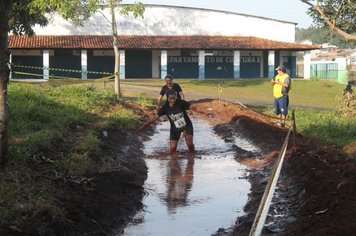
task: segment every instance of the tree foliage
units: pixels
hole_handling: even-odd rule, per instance
[[[301,42],[305,40],[311,40],[314,44],[318,44],[329,43],[337,46],[342,49],[355,48],[356,44],[356,42],[352,41],[347,42],[344,38],[332,31],[328,28],[327,29],[323,28],[310,27],[306,29],[302,28],[296,28],[296,42]]]
[[[328,28],[332,30],[343,37],[347,40],[356,41],[356,0],[300,0],[304,3],[310,6],[307,12],[313,19],[316,26],[323,28]]]
[[[48,22],[47,18],[44,15],[37,7],[31,5],[34,0],[18,0],[16,1],[12,1],[12,4],[10,4],[8,9],[9,13],[9,30],[16,34],[21,34],[23,33],[31,35],[34,33],[32,28],[36,23],[44,27]]]

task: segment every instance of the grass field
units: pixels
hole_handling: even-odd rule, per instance
[[[188,94],[209,96],[213,97],[217,97],[218,93],[218,83],[223,87],[222,96],[224,98],[228,98],[228,100],[238,99],[249,100],[263,104],[271,104],[273,99],[272,92],[272,87],[269,80],[265,79],[254,79],[232,80],[184,80],[178,79],[174,81],[179,83],[184,91]],[[293,80],[292,91],[290,94],[291,106],[299,107],[324,108],[329,108],[334,109],[337,105],[336,97],[341,94],[345,86],[333,81],[321,80]],[[123,84],[145,86],[159,88],[164,85],[164,81],[160,80],[127,80],[122,82]]]
[[[352,143],[356,141],[356,118],[346,116],[337,111],[333,110],[321,110],[299,109],[299,108],[295,110],[296,118],[296,122],[298,131],[306,136],[317,138],[322,140],[328,143],[338,145],[336,146],[342,147]],[[273,109],[268,107],[254,106],[250,108],[268,115],[273,116]]]
[[[41,175],[48,176],[49,171],[60,175],[64,173],[74,176],[82,176],[88,173],[98,171],[98,162],[92,159],[93,154],[99,150],[101,141],[98,137],[98,132],[102,129],[109,126],[115,126],[126,132],[136,127],[139,119],[132,111],[121,106],[119,101],[113,91],[110,82],[106,85],[108,89],[100,89],[103,85],[103,81],[84,81],[86,86],[81,86],[83,81],[69,81],[70,85],[61,86],[66,83],[59,80],[37,85],[18,83],[11,83],[9,87],[9,105],[10,111],[9,126],[10,161],[9,168],[11,175],[1,183],[0,194],[0,222],[15,222],[24,221],[33,214],[39,206],[51,209],[53,219],[65,220],[65,214],[58,205],[55,197],[62,194],[51,187],[51,180],[42,179]],[[315,110],[297,109],[296,113],[298,130],[303,134],[321,139],[341,147],[356,141],[356,117],[346,117],[334,110]],[[223,81],[213,80],[200,81],[196,80],[177,80],[188,94],[203,94],[207,96],[217,95],[217,84],[221,81],[223,88],[223,96],[229,96],[248,99],[257,99],[269,103],[272,99],[270,83],[265,80],[227,80]],[[333,82],[323,81],[302,81],[294,80],[293,84],[292,103],[304,106],[335,108],[337,104],[335,98],[344,87]],[[56,143],[69,142],[75,142],[75,149],[64,152],[54,160],[49,160],[46,155],[52,151]],[[127,91],[123,93],[131,96],[123,99],[152,105],[153,100],[141,91]],[[160,88],[164,82],[160,80],[141,81],[137,80],[123,81],[123,84]],[[252,107],[268,114],[272,112],[271,107]],[[32,177],[33,167],[39,175]],[[41,169],[41,163],[46,163],[45,168]]]
[[[337,111],[338,102],[336,97],[340,97],[345,86],[334,81],[322,80],[292,80],[292,91],[290,94],[291,107],[296,108],[298,130],[304,135],[318,138],[332,144],[335,144],[341,147],[356,141],[356,117],[347,117]],[[180,84],[182,88],[188,95],[188,100],[190,94],[206,96],[216,97],[218,93],[218,83],[223,87],[222,98],[227,100],[242,99],[249,101],[253,104],[259,103],[268,105],[253,107],[269,115],[273,115],[272,103],[273,99],[272,94],[272,87],[269,80],[265,79],[223,80],[179,80],[174,81]],[[123,84],[153,87],[159,89],[165,81],[160,80],[126,80]]]
[[[246,104],[263,105],[272,105],[273,98],[272,93],[272,88],[268,79],[242,79],[238,80],[226,79],[209,79],[205,80],[191,79],[176,79],[175,82],[180,84],[182,88],[187,95],[187,99],[196,99],[200,97],[218,97],[218,85],[220,84],[223,89],[221,97],[227,100],[244,100]],[[345,86],[334,81],[326,80],[311,80],[293,79],[292,90],[290,94],[291,107],[336,109],[337,105],[337,101],[336,97],[341,95]],[[145,92],[144,89],[153,90],[157,93],[164,84],[164,80],[156,79],[127,79],[120,82],[124,86],[123,94],[131,94],[132,90],[137,91],[133,88],[125,90],[125,85],[138,86],[138,91]],[[96,87],[113,89],[113,81],[106,81],[104,86],[104,80],[62,80],[56,79],[50,80],[49,84],[53,86],[60,86],[66,84],[89,84]],[[150,96],[154,93],[146,93]]]
[[[68,176],[79,178],[88,174],[103,171],[107,157],[100,152],[101,143],[100,130],[110,127],[116,127],[125,132],[134,129],[139,122],[139,118],[132,110],[122,107],[114,92],[89,86],[67,86],[53,87],[45,85],[38,86],[20,83],[11,83],[8,90],[9,110],[9,161],[6,173],[0,180],[0,222],[15,224],[30,218],[43,217],[44,222],[49,219],[57,221],[66,221],[65,213],[61,208],[58,200],[63,194],[60,186],[53,187],[54,180],[59,177],[64,178]],[[42,216],[41,209],[47,209],[49,213]]]
[[[345,86],[334,81],[322,80],[307,80],[293,79],[292,90],[290,94],[291,107],[296,108],[298,116],[298,125],[300,130],[303,134],[319,138],[328,142],[337,144],[341,146],[356,141],[355,123],[356,117],[345,117],[337,112],[337,97],[341,95]],[[218,84],[223,87],[222,98],[233,101],[236,99],[240,100],[244,100],[246,104],[256,106],[263,106],[262,110],[270,114],[273,100],[272,91],[272,87],[267,79],[216,80],[199,80],[177,79],[174,81],[180,84],[187,96],[187,99],[196,99],[200,97],[209,97],[216,98],[218,95]],[[145,100],[149,97],[153,98],[157,97],[158,92],[164,83],[164,80],[156,79],[142,80],[133,79],[122,81],[124,95],[129,96],[139,96],[141,100]],[[113,81],[104,82],[101,80],[91,81],[93,80],[72,80],[68,83],[76,84],[88,84],[100,88],[106,87],[109,91],[113,89]],[[49,84],[56,87],[67,83],[69,81],[57,80],[51,80]],[[125,85],[134,86],[129,89],[125,89]]]

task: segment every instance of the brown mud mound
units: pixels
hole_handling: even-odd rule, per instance
[[[288,150],[263,233],[265,235],[355,235],[356,227],[354,223],[356,216],[356,160],[347,158],[343,152],[332,146],[323,143],[317,140],[313,140],[296,134],[296,141],[295,151],[293,147],[293,139],[290,140]],[[202,117],[216,125],[216,132],[229,142],[229,138],[237,132],[252,140],[261,150],[264,161],[262,165],[253,165],[249,177],[252,186],[249,201],[245,208],[246,215],[238,219],[234,228],[228,231],[222,230],[216,233],[220,235],[248,235],[270,174],[273,160],[279,151],[288,130],[273,126],[272,120],[262,115],[232,103],[215,101],[197,101],[191,108]],[[237,149],[237,155],[245,164],[254,163],[246,160],[250,158],[257,158],[253,155]]]

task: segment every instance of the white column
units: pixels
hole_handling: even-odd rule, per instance
[[[263,78],[264,77],[263,72],[264,74],[264,64],[263,51],[260,51],[260,78]]]
[[[205,79],[205,52],[204,50],[200,50],[198,51],[199,63],[199,79]]]
[[[275,51],[272,50],[268,52],[268,76],[269,78],[273,78],[274,77],[275,65]]]
[[[234,52],[233,61],[234,74],[234,78],[236,79],[240,78],[240,52],[239,50],[235,50]]]
[[[291,69],[290,67],[291,72],[290,76],[293,77],[297,77],[297,63],[296,65],[297,52],[293,51],[291,54]]]
[[[11,66],[12,63],[12,53],[10,53],[9,58],[9,62]],[[12,79],[12,70],[11,69],[13,68],[10,68],[9,80],[10,79]]]
[[[161,79],[165,79],[165,78],[167,74],[167,66],[168,54],[167,50],[161,50],[161,63],[160,61],[161,69]]]
[[[87,50],[81,50],[81,71],[82,69],[81,78],[83,79],[87,79],[87,68],[88,70],[87,66],[88,68],[87,63]]]
[[[311,73],[311,55],[310,51],[305,51],[304,54],[304,79],[310,79]]]
[[[125,50],[119,50],[119,59],[120,63],[119,65],[120,69],[120,73],[119,76],[120,80],[124,80],[125,78]]]
[[[48,80],[49,78],[49,50],[43,50],[43,79]]]

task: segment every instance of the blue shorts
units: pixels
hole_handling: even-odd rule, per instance
[[[281,114],[283,115],[287,115],[288,113],[288,106],[289,100],[288,96],[284,96],[274,100],[274,113],[277,115]]]

